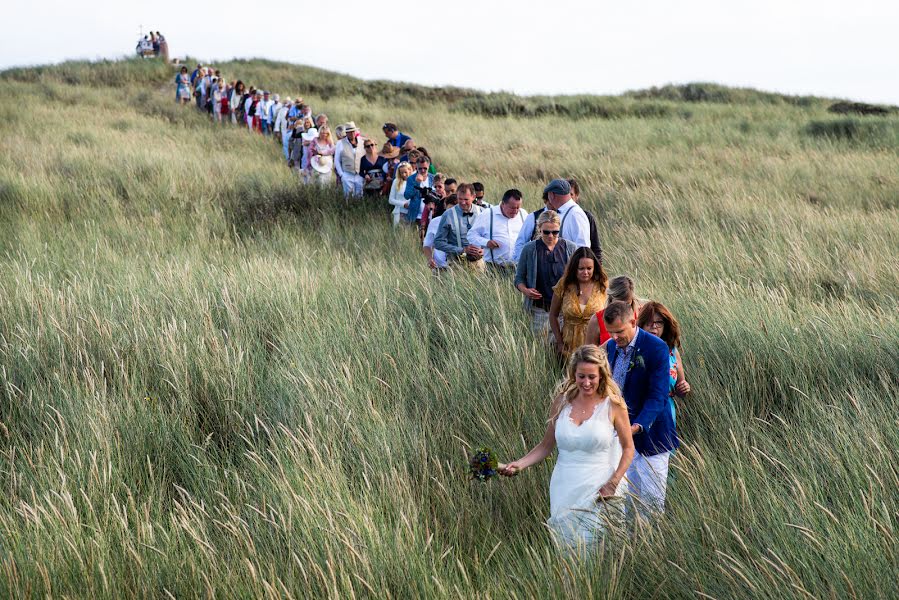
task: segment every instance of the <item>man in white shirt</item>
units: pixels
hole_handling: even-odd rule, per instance
[[[282,105],[279,94],[276,93],[272,95],[272,102],[267,112],[271,131],[275,140],[280,144],[280,129],[275,129],[277,122],[278,113]]]
[[[579,247],[590,247],[590,229],[588,217],[584,211],[571,197],[571,190],[569,182],[564,179],[553,179],[544,189],[544,193],[547,197],[548,208],[559,213],[562,222],[560,230],[560,237],[575,243]]]
[[[271,108],[274,103],[270,98],[270,93],[267,91],[263,91],[263,99],[259,104],[257,108],[257,112],[260,119],[260,132],[264,135],[268,135],[271,130],[271,121],[270,112]]]
[[[342,183],[345,196],[362,197],[364,180],[359,173],[361,160],[364,153],[364,147],[354,122],[350,121],[343,126],[343,131],[346,137],[336,144],[334,162],[336,171]]]
[[[288,96],[275,114],[275,131],[278,132],[281,138],[285,160],[289,159],[289,142],[292,132],[289,128],[288,118],[288,114],[292,107],[292,100]]]
[[[516,262],[514,258],[514,246],[527,215],[527,211],[521,208],[522,194],[518,189],[509,189],[505,193],[500,204],[484,209],[477,217],[468,233],[468,242],[484,249],[484,259],[489,271],[494,272],[513,274]]]

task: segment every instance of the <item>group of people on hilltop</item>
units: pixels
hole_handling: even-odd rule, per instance
[[[136,48],[137,55],[146,58],[162,57],[167,64],[169,61],[169,53],[168,44],[165,38],[159,31],[152,32],[142,37],[138,42]]]
[[[575,179],[553,179],[543,188],[543,207],[529,214],[522,206],[523,194],[516,188],[507,189],[495,204],[489,203],[484,184],[460,182],[437,171],[429,153],[391,121],[382,125],[383,143],[361,133],[353,120],[335,126],[333,137],[327,114],[315,114],[303,99],[280,96],[236,81],[226,82],[219,71],[199,64],[191,74],[183,67],[176,80],[179,102],[187,102],[192,92],[198,109],[207,111],[216,122],[237,124],[278,142],[286,163],[308,184],[341,186],[345,197],[381,196],[391,208],[393,226],[416,228],[429,267],[436,275],[449,276],[461,272],[509,280],[521,295],[533,332],[567,362],[566,375],[553,397],[548,426],[542,442],[524,457],[501,466],[500,473],[510,477],[541,461],[558,445],[559,455],[550,487],[551,509],[550,525],[568,545],[590,544],[623,521],[625,513],[650,517],[664,512],[670,457],[678,446],[675,401],[691,392],[681,356],[680,324],[671,311],[660,302],[639,300],[630,276],[607,277],[595,216],[580,206],[580,186]],[[626,508],[622,499],[626,494],[633,502]]]

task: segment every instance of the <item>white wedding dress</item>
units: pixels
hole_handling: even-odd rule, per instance
[[[610,418],[611,401],[607,398],[596,406],[593,414],[579,426],[570,419],[571,404],[564,407],[555,423],[555,436],[558,449],[558,459],[552,474],[550,485],[550,517],[546,522],[561,544],[570,548],[587,548],[601,541],[607,530],[620,528],[624,520],[624,496],[627,490],[625,480],[621,482],[616,490],[615,498],[605,501],[597,501],[599,490],[609,479],[617,468],[622,454],[622,448]]]

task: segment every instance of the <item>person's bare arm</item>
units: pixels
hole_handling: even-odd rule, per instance
[[[585,336],[585,344],[599,345],[600,331],[597,315],[593,314],[590,319],[587,326]]]
[[[549,324],[555,340],[556,349],[560,353],[564,353],[564,342],[559,322],[559,315],[561,310],[562,300],[560,292],[553,295],[549,312]]]
[[[675,394],[680,397],[684,397],[691,392],[691,387],[685,378],[685,372],[682,355],[675,347],[675,352],[677,356],[677,378],[675,386]]]
[[[548,423],[545,434],[541,442],[520,459],[507,464],[498,465],[500,474],[510,477],[516,475],[521,471],[529,467],[541,462],[551,453],[555,446],[555,421]]]
[[[599,495],[601,499],[614,496],[619,483],[626,473],[635,455],[635,449],[631,431],[631,426],[626,407],[618,405],[613,402],[610,409],[612,421],[622,447],[622,456],[616,469],[608,481],[600,488]]]

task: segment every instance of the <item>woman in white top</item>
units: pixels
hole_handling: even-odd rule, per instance
[[[333,161],[335,150],[335,145],[332,139],[330,128],[325,124],[318,132],[318,137],[310,144],[309,151],[311,156],[309,170],[310,181],[319,185],[325,185],[332,183],[333,177],[332,173],[334,168]]]
[[[624,499],[627,489],[624,476],[633,459],[635,453],[627,407],[613,378],[605,351],[596,345],[584,345],[574,351],[568,361],[566,376],[556,390],[544,439],[525,456],[507,465],[500,465],[500,474],[511,476],[544,460],[556,446],[559,451],[550,482],[550,516],[546,523],[562,547],[573,550],[591,550],[604,538],[607,532],[623,533],[624,517]]]
[[[242,95],[245,91],[245,84],[240,80],[238,80],[232,89],[230,99],[229,97],[229,102],[231,113],[231,122],[236,125],[238,122],[238,114],[242,111],[241,102]]]
[[[405,221],[403,217],[407,212],[409,201],[405,199],[404,194],[408,177],[412,174],[412,167],[409,163],[404,161],[397,166],[396,173],[396,177],[393,182],[388,198],[389,203],[394,207],[393,214],[393,225],[396,226]]]

